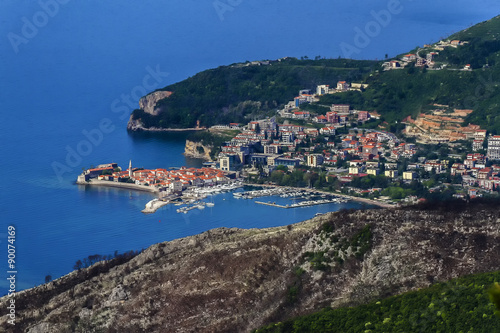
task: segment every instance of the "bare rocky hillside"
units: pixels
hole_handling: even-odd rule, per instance
[[[132,259],[123,263],[101,262],[41,286],[16,294],[17,315],[15,328],[6,323],[7,296],[0,299],[0,328],[12,332],[46,333],[51,332],[248,332],[265,324],[331,306],[353,305],[415,289],[463,275],[500,269],[499,210],[494,206],[477,205],[468,207],[464,204],[460,207],[448,207],[436,209],[417,209],[346,211],[326,214],[305,222],[283,227],[258,230],[216,229],[194,236],[154,245]]]

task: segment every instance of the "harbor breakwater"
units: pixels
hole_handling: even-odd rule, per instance
[[[94,186],[102,186],[119,188],[126,189],[141,191],[143,191],[153,193],[159,193],[159,190],[157,188],[143,185],[139,185],[130,183],[117,182],[111,181],[106,181],[94,179],[91,179],[93,180],[81,182],[83,181],[77,181],[76,183],[77,185]]]

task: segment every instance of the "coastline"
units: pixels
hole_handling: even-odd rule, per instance
[[[185,152],[181,154],[185,156],[186,157],[192,158],[194,159],[198,159],[202,160],[206,162],[212,162],[214,161],[210,158],[208,158],[204,155],[198,154],[194,154],[189,152]]]
[[[141,129],[144,131],[159,132],[181,132],[198,131],[207,130],[204,128],[161,128],[152,127],[150,128],[145,128]]]
[[[212,162],[213,161],[211,157],[210,156],[211,151],[212,153],[213,146],[206,146],[199,142],[189,141],[191,140],[186,139],[184,151],[183,155],[192,158],[202,159],[206,161]],[[200,153],[199,151],[200,147],[203,151],[203,153]]]
[[[295,187],[264,184],[244,184],[250,186],[273,187],[281,187],[289,189],[302,190],[330,195],[334,195],[350,199],[356,201],[372,205],[378,206],[382,208],[395,208],[398,206],[365,198],[356,197],[340,193],[324,191],[315,189]],[[121,183],[109,181],[104,181],[95,179],[89,182],[76,182],[77,185],[81,185],[100,186],[120,188],[124,189],[135,190],[157,194],[159,194],[159,190],[154,187],[148,187],[143,185],[139,185],[127,183]]]
[[[129,183],[122,183],[111,181],[106,181],[94,179],[88,182],[76,182],[77,185],[81,185],[100,186],[120,188],[125,189],[142,191],[159,194],[159,190],[158,189],[154,187],[150,187],[142,185],[133,184]]]
[[[145,207],[141,212],[145,214],[150,214],[154,213],[160,208],[170,203],[170,201],[169,200],[165,201],[162,201],[158,199],[153,199],[146,204]]]
[[[275,187],[281,187],[289,189],[304,190],[311,192],[322,193],[322,194],[333,195],[350,199],[356,201],[372,205],[378,206],[382,208],[395,208],[398,206],[390,204],[369,199],[352,196],[340,193],[335,192],[331,192],[314,189],[297,187],[285,186],[274,185],[264,184],[253,184],[249,183],[244,185],[250,186]]]
[[[146,128],[141,125],[130,125],[130,124],[127,126],[127,130],[135,132],[142,132],[140,131],[149,132],[185,132],[202,131],[207,129],[205,128],[164,128],[152,127]]]

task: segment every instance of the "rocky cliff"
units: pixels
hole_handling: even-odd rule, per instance
[[[317,310],[326,306],[352,305],[426,286],[434,282],[472,273],[500,269],[500,224],[498,208],[480,206],[466,207],[459,208],[346,211],[326,214],[305,222],[283,227],[258,230],[216,229],[194,236],[154,245],[129,261],[111,267],[101,263],[16,295],[16,327],[6,324],[6,297],[0,299],[0,327],[16,332],[247,332],[264,324]]]
[[[155,91],[139,99],[139,106],[145,113],[153,116],[157,116],[161,110],[157,106],[157,102],[163,99],[170,97],[173,93],[170,91]],[[132,114],[127,124],[127,129],[133,131],[159,131],[166,130],[163,128],[150,127],[146,128],[140,118],[134,120],[133,114]]]
[[[127,130],[136,131],[141,131],[150,130],[145,128],[144,129],[143,123],[142,125],[141,119],[133,119],[133,116],[131,115],[127,124]]]
[[[171,91],[155,91],[141,98],[140,97],[139,104],[140,108],[146,112],[154,116],[159,115],[157,114],[161,111],[156,107],[156,105],[158,101],[168,97],[173,94],[172,93]]]
[[[201,142],[195,142],[188,140],[186,140],[184,155],[190,157],[195,158],[199,158],[204,159],[208,161],[212,161],[210,154],[213,148],[212,146],[203,145]]]

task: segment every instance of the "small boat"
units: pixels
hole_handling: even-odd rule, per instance
[[[214,207],[215,204],[212,202],[207,202],[206,205],[208,207]]]

